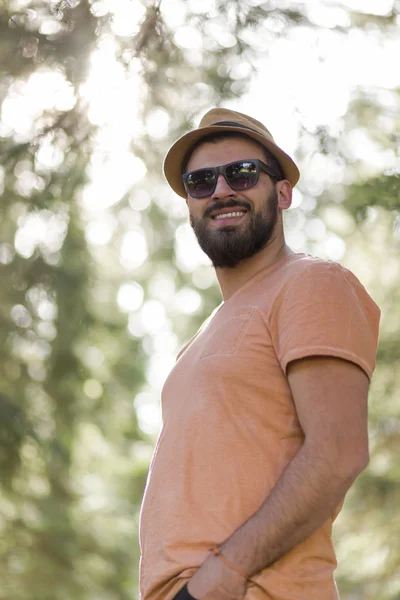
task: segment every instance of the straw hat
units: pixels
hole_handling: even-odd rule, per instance
[[[200,122],[199,127],[185,134],[174,143],[166,155],[164,163],[164,173],[169,184],[176,193],[186,199],[186,193],[181,179],[183,164],[188,153],[193,146],[203,138],[215,133],[238,131],[260,143],[275,156],[281,167],[285,177],[294,188],[300,177],[299,170],[294,162],[275,142],[271,134],[263,124],[249,116],[232,110],[221,108],[215,108],[206,113]]]

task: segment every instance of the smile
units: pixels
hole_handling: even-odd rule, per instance
[[[239,217],[243,216],[245,213],[245,211],[234,211],[236,212],[232,212],[219,214],[212,218],[215,220]]]

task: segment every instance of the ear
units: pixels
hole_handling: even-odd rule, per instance
[[[288,180],[283,180],[276,183],[276,188],[278,195],[278,205],[281,210],[285,210],[289,209],[292,203],[292,186]]]

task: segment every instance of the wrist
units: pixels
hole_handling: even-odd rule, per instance
[[[250,566],[247,565],[247,572],[242,568],[242,564],[238,561],[234,563],[234,562],[230,560],[229,554],[224,547],[214,546],[211,550],[216,558],[222,562],[232,571],[236,573],[242,583],[247,586],[248,582],[250,582],[257,587],[264,591],[265,591],[261,585],[252,578],[252,575],[258,571],[251,570]]]
[[[190,595],[199,600],[206,597],[210,593],[222,600],[231,600],[237,598],[243,598],[247,584],[245,579],[225,564],[216,556],[211,552],[203,564],[188,583],[187,589]]]
[[[209,551],[221,562],[232,571],[241,577],[245,581],[247,581],[249,577],[245,571],[228,559],[225,552],[223,552],[222,548],[215,544]]]

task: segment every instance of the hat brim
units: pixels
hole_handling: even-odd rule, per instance
[[[294,162],[289,155],[285,153],[282,149],[263,135],[255,131],[246,128],[227,126],[216,125],[190,131],[177,140],[168,151],[164,161],[164,171],[166,179],[173,190],[180,196],[186,199],[187,195],[182,180],[182,168],[185,158],[192,147],[202,139],[212,134],[226,132],[232,133],[233,131],[244,135],[257,141],[276,157],[282,169],[285,179],[287,179],[293,187],[297,184],[300,176],[299,170]]]

